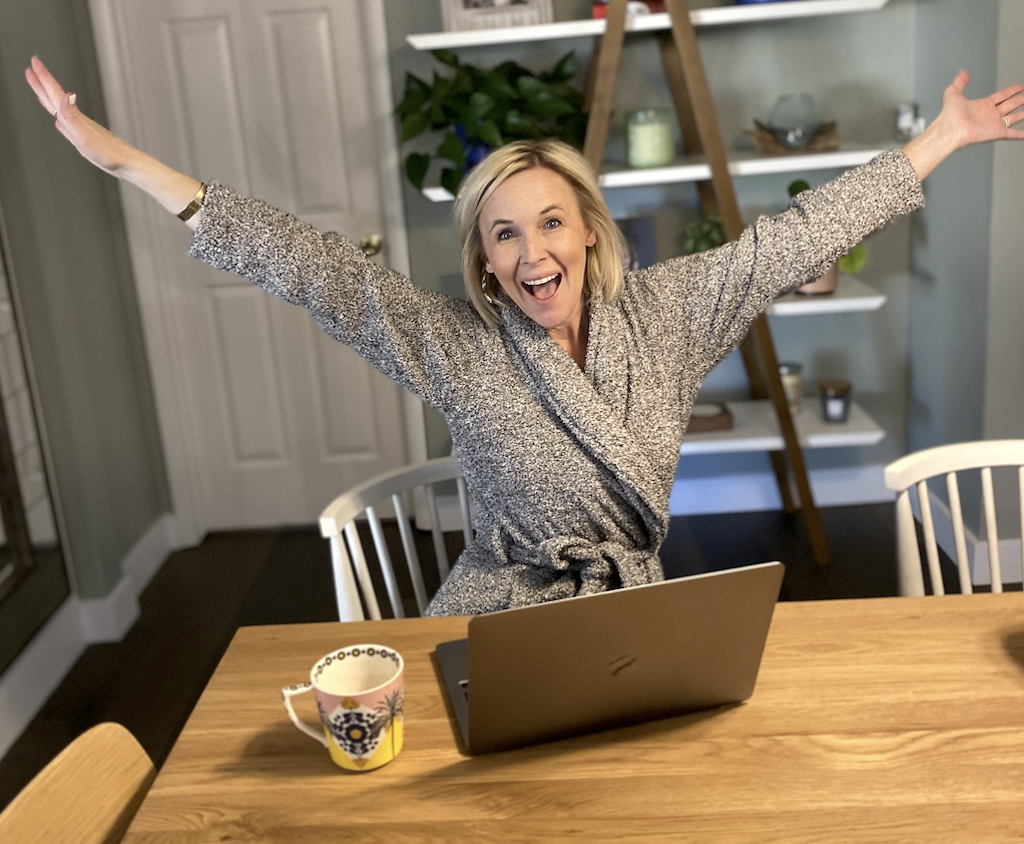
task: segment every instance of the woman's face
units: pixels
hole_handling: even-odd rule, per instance
[[[486,271],[495,275],[505,294],[528,316],[543,327],[552,337],[573,336],[580,330],[584,305],[584,280],[587,257],[586,248],[596,243],[596,233],[585,226],[574,190],[562,176],[549,169],[539,167],[522,171],[510,177],[495,191],[482,208],[479,223],[486,259]]]

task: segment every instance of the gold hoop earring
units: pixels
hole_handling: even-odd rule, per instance
[[[494,301],[487,291],[487,273],[485,269],[482,275],[480,284],[484,297],[489,304],[494,305]]]

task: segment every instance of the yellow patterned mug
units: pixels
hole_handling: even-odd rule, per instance
[[[309,682],[285,688],[282,692],[285,709],[296,727],[326,746],[334,763],[348,770],[367,771],[380,767],[395,758],[401,749],[403,741],[404,660],[394,649],[374,644],[361,644],[344,648],[323,657],[312,668]],[[322,730],[317,730],[299,718],[293,709],[291,698],[310,691],[314,692],[320,714]]]

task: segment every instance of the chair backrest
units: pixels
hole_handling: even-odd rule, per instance
[[[103,723],[88,730],[61,752],[22,790],[0,815],[0,840],[6,844],[113,844],[121,840],[151,784],[156,772],[150,758],[129,731],[119,724]]]
[[[430,521],[434,552],[441,582],[448,576],[449,565],[434,484],[455,479],[458,496],[458,516],[466,544],[473,540],[468,492],[457,459],[453,456],[405,467],[371,478],[338,497],[327,506],[320,517],[321,534],[330,541],[336,593],[340,621],[355,621],[381,618],[380,608],[357,527],[357,520],[364,517],[369,525],[377,558],[395,617],[405,617],[395,569],[377,509],[381,504],[390,500],[394,507],[403,550],[417,605],[421,615],[429,602],[406,501],[417,490],[423,491]]]
[[[961,591],[967,593],[973,592],[957,472],[980,469],[986,536],[992,591],[1002,592],[1002,582],[992,469],[996,467],[1018,467],[1018,491],[1022,526],[1024,526],[1024,440],[1000,440],[962,443],[937,447],[910,454],[890,464],[885,471],[886,486],[897,492],[896,512],[900,592],[904,595],[924,595],[925,589],[910,489],[916,488],[930,580],[934,594],[944,594],[933,514],[927,484],[928,479],[945,475]]]

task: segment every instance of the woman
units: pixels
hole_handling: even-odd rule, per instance
[[[620,239],[588,166],[576,152],[559,143],[517,143],[496,151],[468,175],[456,205],[469,303],[421,290],[399,275],[368,261],[354,244],[339,235],[321,233],[289,216],[216,183],[205,186],[133,148],[83,115],[40,61],[34,58],[26,78],[60,130],[91,163],[140,187],[193,228],[191,254],[221,269],[230,270],[309,310],[327,332],[438,409],[445,416],[476,507],[475,537],[428,608],[434,615],[479,613],[662,579],[657,553],[668,524],[668,497],[693,399],[703,377],[742,338],[752,321],[779,294],[816,277],[870,231],[922,205],[921,181],[952,151],[974,143],[1024,136],[1018,129],[1024,86],[1013,86],[980,101],[963,98],[968,76],[963,71],[945,92],[943,110],[932,126],[912,142],[795,199],[789,211],[751,225],[739,240],[713,251],[670,261],[622,277]]]

